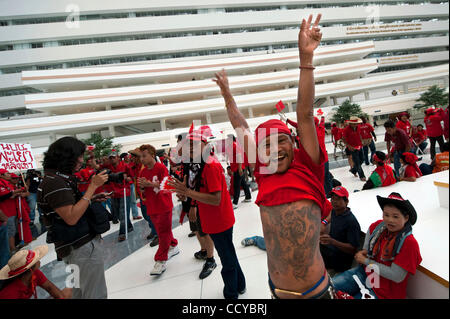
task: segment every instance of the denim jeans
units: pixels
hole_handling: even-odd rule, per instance
[[[147,209],[145,204],[142,203],[142,200],[141,203],[141,212],[144,219],[148,222],[149,226],[150,230],[151,228],[151,233],[156,234],[157,234],[156,228],[155,227],[147,213]]]
[[[360,178],[364,178],[365,176],[364,172],[361,166],[364,160],[364,156],[363,151],[362,149],[358,150],[355,150],[351,152],[351,154],[354,166],[353,167],[351,170],[351,173],[354,174],[358,173],[358,174]]]
[[[376,151],[376,149],[375,144],[373,138],[371,142],[369,145],[365,146],[363,146],[364,161],[366,165],[369,165],[371,162],[374,155]],[[369,162],[368,153],[370,147],[371,156]]]
[[[262,250],[266,250],[266,247],[264,237],[258,236],[254,236],[255,243],[258,248]]]
[[[120,222],[119,235],[124,235],[125,233],[125,211],[124,202],[125,204],[124,198],[112,198],[112,210],[113,220],[117,220],[117,218]],[[133,227],[130,220],[130,197],[128,196],[125,198],[126,202],[126,218],[128,231],[132,230],[134,228]]]
[[[8,262],[10,258],[9,241],[7,227],[6,222],[4,225],[0,225],[0,269],[4,267]]]
[[[240,176],[238,171],[236,171],[233,176],[234,180],[233,179],[234,186],[233,184],[234,189],[233,200],[233,204],[237,205],[239,201],[240,193],[240,187],[242,186],[244,190],[245,194],[245,199],[251,199],[251,194],[249,186],[246,181],[245,179],[245,175]]]
[[[34,223],[35,219],[35,214],[37,199],[37,193],[31,193],[30,191],[30,195],[27,198],[27,202],[29,206],[30,210],[29,216],[30,218],[31,223]],[[41,215],[40,213],[39,215]]]
[[[243,291],[246,287],[246,281],[238,260],[232,238],[233,234],[233,226],[231,228],[223,232],[215,234],[210,234],[211,239],[213,240],[216,251],[217,251],[222,264],[221,274],[224,282],[224,287],[223,292],[225,299],[237,299],[239,292]]]
[[[139,216],[136,200],[135,187],[134,183],[133,185],[132,183],[130,186],[130,203],[132,215],[134,218]]]
[[[359,286],[354,279],[353,275],[357,276],[362,284],[369,290],[370,294],[376,298],[376,296],[372,289],[368,288],[366,284],[366,280],[367,276],[364,270],[364,267],[360,265],[360,266],[350,269],[342,273],[335,275],[332,279],[334,287],[336,291],[341,291],[347,293],[352,296],[356,299],[362,299],[362,297]]]
[[[425,163],[421,163],[423,164],[420,164],[419,168],[422,173],[423,176],[432,174],[433,168],[434,167],[430,165]]]

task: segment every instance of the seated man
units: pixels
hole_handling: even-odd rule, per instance
[[[374,164],[378,167],[373,171],[368,180],[363,186],[362,190],[372,189],[372,188],[388,186],[396,183],[397,181],[396,177],[393,170],[386,162],[386,154],[380,151],[376,151],[375,156],[374,154],[373,160]]]
[[[331,203],[333,208],[330,214],[324,222],[325,225],[329,219],[329,225],[322,228],[320,239],[320,251],[325,263],[326,269],[333,269],[337,272],[342,272],[351,268],[354,255],[359,247],[360,231],[360,225],[348,206],[348,199],[349,193],[344,187],[339,186],[332,189],[331,193]]]
[[[447,170],[449,169],[449,142],[445,142],[442,148],[442,152],[437,154],[430,164],[422,163],[419,167],[423,175],[427,175]]]
[[[425,154],[425,150],[428,145],[427,141],[426,143],[427,138],[427,134],[425,129],[424,129],[422,124],[420,124],[416,126],[418,127],[413,127],[412,132],[412,139],[417,147],[421,152],[423,154]]]

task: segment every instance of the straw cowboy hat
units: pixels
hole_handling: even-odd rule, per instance
[[[362,121],[359,117],[353,116],[351,116],[348,122],[351,124],[357,124],[362,123]]]
[[[21,250],[14,254],[9,260],[7,265],[3,267],[0,271],[0,280],[10,279],[17,276],[22,274],[28,270],[40,260],[44,256],[48,253],[48,245],[42,245],[30,250]]]

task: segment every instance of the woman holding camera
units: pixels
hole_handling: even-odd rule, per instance
[[[104,273],[104,262],[101,236],[100,235],[109,224],[108,219],[100,218],[91,205],[91,200],[100,201],[107,199],[105,193],[93,195],[96,189],[104,184],[108,178],[107,172],[102,172],[92,177],[91,181],[86,191],[83,195],[78,191],[76,178],[73,174],[78,171],[83,163],[83,157],[86,147],[84,143],[73,137],[63,137],[50,145],[48,150],[44,155],[43,167],[45,175],[37,194],[38,203],[44,216],[45,224],[48,230],[47,237],[47,243],[54,243],[58,259],[75,268],[74,277],[73,298],[107,298],[106,283]]]

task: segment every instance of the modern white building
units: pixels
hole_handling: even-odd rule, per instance
[[[321,27],[324,39],[315,56],[316,106],[328,114],[347,98],[360,104],[365,112],[377,119],[391,113],[411,108],[420,94],[433,84],[448,87],[449,6],[447,1],[426,1],[276,0],[164,1],[87,1],[18,0],[0,2],[0,142],[30,142],[38,157],[52,141],[64,135],[86,138],[93,132],[115,137],[115,142],[122,143],[124,152],[143,143],[152,143],[158,148],[173,146],[179,133],[185,132],[193,120],[197,120],[227,134],[231,132],[218,88],[211,80],[215,71],[225,68],[230,76],[230,84],[239,106],[254,128],[265,118],[276,116],[275,104],[282,99],[294,117],[298,78],[297,37],[300,21],[310,14],[322,13]]]

